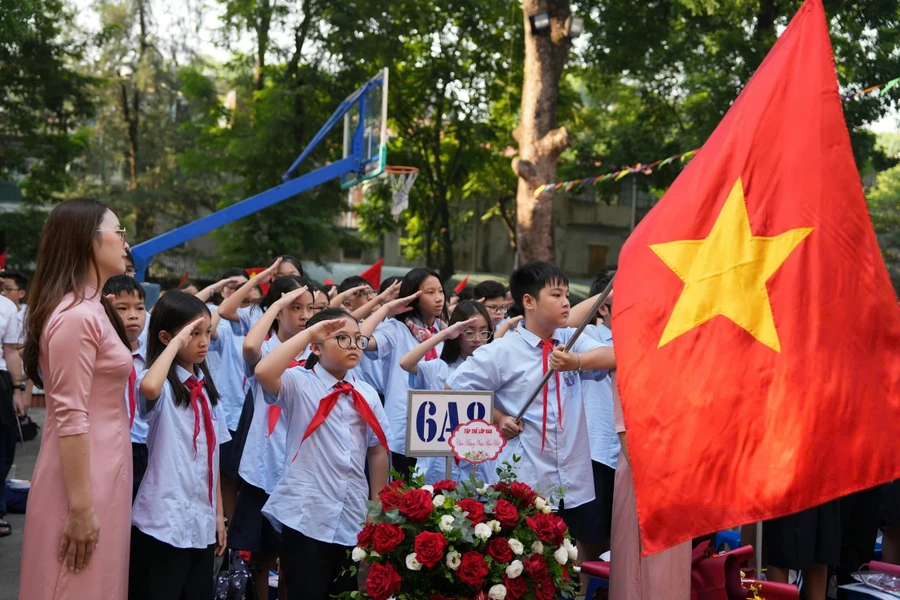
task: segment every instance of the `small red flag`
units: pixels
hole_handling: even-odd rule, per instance
[[[462,292],[465,288],[468,283],[469,279],[468,275],[463,278],[463,280],[454,288],[454,292],[458,294]]]
[[[247,268],[246,270],[251,277],[252,278],[265,270],[266,270],[266,266],[261,268]],[[267,294],[269,287],[269,283],[264,283],[259,286],[263,294]]]
[[[330,277],[325,277],[324,284],[327,285],[336,285],[336,282],[329,278]]]
[[[613,324],[618,370],[644,553],[648,555],[698,536],[745,523],[787,515],[900,477],[900,444],[893,441],[900,418],[900,311],[871,225],[842,110],[822,0],[807,0],[700,152],[629,238],[620,256]]]
[[[379,289],[381,281],[382,267],[384,263],[384,259],[380,259],[361,273],[360,276],[370,282],[375,289]]]

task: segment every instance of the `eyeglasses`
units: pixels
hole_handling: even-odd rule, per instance
[[[7,294],[12,292],[21,291],[19,290],[21,289],[17,288],[4,287],[3,289],[2,287],[2,292]]]
[[[508,305],[484,305],[484,308],[490,312],[497,314],[504,314],[508,311],[509,307]]]
[[[358,297],[366,299],[370,299],[375,298],[377,294],[374,291],[370,290],[361,290],[356,293]]]
[[[341,334],[328,339],[334,339],[336,342],[339,348],[347,350],[354,346],[361,350],[365,350],[369,343],[369,338],[362,335],[358,335],[353,337]]]
[[[467,341],[473,341],[479,338],[484,341],[488,341],[491,336],[491,331],[482,331],[466,330],[463,335]]]
[[[124,275],[132,276],[136,274],[136,268],[132,266],[128,267],[126,267]]]
[[[102,233],[109,232],[114,233],[124,242],[126,238],[126,228],[111,230],[97,230],[97,232],[104,232]]]

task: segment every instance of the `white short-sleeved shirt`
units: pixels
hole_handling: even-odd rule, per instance
[[[205,428],[201,425],[197,441],[196,455],[193,447],[194,413],[190,406],[175,407],[173,389],[167,380],[157,401],[149,411],[147,401],[140,392],[140,384],[148,371],[143,371],[137,378],[139,412],[150,423],[147,440],[149,456],[147,469],[134,502],[132,522],[142,532],[177,548],[206,548],[216,542],[216,489],[219,473],[219,445],[231,439],[218,405],[210,408],[217,438],[213,459],[213,503],[209,503],[208,488],[209,477]],[[176,365],[177,375],[183,383],[194,375]]]
[[[621,448],[614,422],[611,378],[603,371],[601,380],[585,378],[582,382],[582,395],[584,403],[592,460],[598,462],[615,469]],[[591,324],[586,327],[583,334],[593,339],[604,346],[613,346],[611,330],[604,325],[595,325]]]
[[[407,408],[409,385],[409,374],[400,367],[400,359],[419,344],[405,323],[397,319],[387,319],[376,328],[373,337],[377,343],[377,350],[365,352],[367,357],[381,361],[383,373],[383,387],[380,391],[385,397],[384,409],[394,427],[387,440],[393,453],[405,454],[406,449]],[[437,346],[436,351],[440,355],[443,345],[442,343]],[[440,327],[439,321],[435,321],[435,325]]]
[[[543,495],[557,494],[558,487],[565,488],[565,507],[574,508],[593,500],[594,492],[589,442],[580,392],[580,378],[575,372],[560,372],[562,419],[558,413],[555,376],[550,378],[548,388],[546,444],[541,452],[543,403],[541,392],[523,416],[524,431],[508,442],[497,461],[512,463],[513,454],[521,458],[517,470],[518,479],[530,485]],[[453,390],[482,390],[495,392],[494,407],[508,415],[516,416],[543,377],[541,339],[525,328],[524,321],[516,329],[503,337],[477,349],[447,380],[447,385]],[[581,336],[573,347],[573,352],[584,353],[600,346],[595,340]],[[574,332],[575,328],[561,328],[554,333],[556,344],[566,344]]]
[[[259,321],[262,316],[263,312],[259,305],[254,303],[246,307],[241,307],[237,309],[238,323],[231,322],[232,329],[235,335],[246,336],[255,324]]]
[[[10,300],[4,296],[0,296],[0,343],[5,344],[19,344],[19,322],[18,311],[15,304]],[[0,351],[0,370],[8,370],[7,364],[2,351]]]
[[[217,339],[211,341],[207,358],[207,364],[220,396],[220,401],[226,424],[230,431],[237,431],[243,406],[246,397],[245,380],[245,364],[243,360],[242,351],[244,336],[235,334],[230,324],[224,320],[220,320],[217,327]],[[211,310],[216,310],[216,306],[210,306]]]
[[[142,444],[146,444],[149,427],[147,422],[140,413],[139,398],[139,384],[136,380],[135,387],[135,403],[136,401],[135,413],[130,433],[132,443]],[[139,346],[137,350],[132,351],[132,357],[135,371],[137,375],[145,370],[147,357],[148,337],[146,330],[139,336],[138,341]],[[130,413],[129,390],[126,384],[125,395],[126,410]]]
[[[238,473],[246,482],[271,494],[284,469],[287,432],[287,421],[283,410],[271,434],[269,434],[268,425],[270,404],[265,401],[265,393],[253,374],[248,377],[248,384],[251,388],[254,405],[253,416],[247,435]],[[277,335],[273,335],[261,345],[261,360],[282,343]],[[311,352],[308,346],[299,360],[305,361]],[[249,374],[252,369],[245,363]]]
[[[370,495],[364,469],[368,448],[381,444],[374,432],[355,408],[349,395],[343,394],[325,421],[301,446],[301,441],[319,406],[321,399],[332,392],[338,380],[318,364],[314,369],[291,368],[281,376],[281,388],[276,402],[282,407],[289,424],[285,457],[285,470],[262,511],[279,532],[284,525],[318,541],[349,547],[354,545],[366,516],[366,503]],[[352,375],[349,382],[364,396],[388,439],[391,429],[375,389]],[[266,395],[270,402],[276,399]]]
[[[409,374],[410,389],[440,391],[445,390],[445,384],[450,375],[464,362],[461,358],[450,365],[441,359],[429,361],[423,361],[418,364],[416,375]],[[446,465],[448,460],[444,457],[423,457],[418,459],[416,469],[422,473],[428,485],[447,478]],[[456,461],[451,458],[451,474],[450,478],[456,481],[469,481],[474,465],[465,461]],[[477,478],[489,484],[497,482],[496,469],[497,465],[496,461],[490,461],[479,464],[475,470]]]

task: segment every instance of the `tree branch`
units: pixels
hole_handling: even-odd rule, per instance
[[[537,142],[536,147],[539,156],[544,156],[551,157],[555,161],[564,150],[570,146],[571,140],[569,133],[565,127],[560,127],[549,132]]]

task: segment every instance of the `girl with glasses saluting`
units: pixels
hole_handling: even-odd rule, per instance
[[[489,314],[481,303],[467,299],[455,308],[448,326],[404,355],[400,362],[401,368],[410,374],[409,388],[413,389],[439,391],[445,390],[445,382],[454,371],[479,348],[493,340],[493,328]],[[424,474],[426,484],[433,484],[445,478],[445,458],[421,458],[416,465]],[[496,478],[493,463],[481,463],[476,471],[477,477],[487,483],[493,483]],[[473,465],[462,462],[453,466],[452,479],[459,481],[468,480]],[[443,342],[440,360],[424,361],[426,355]]]

